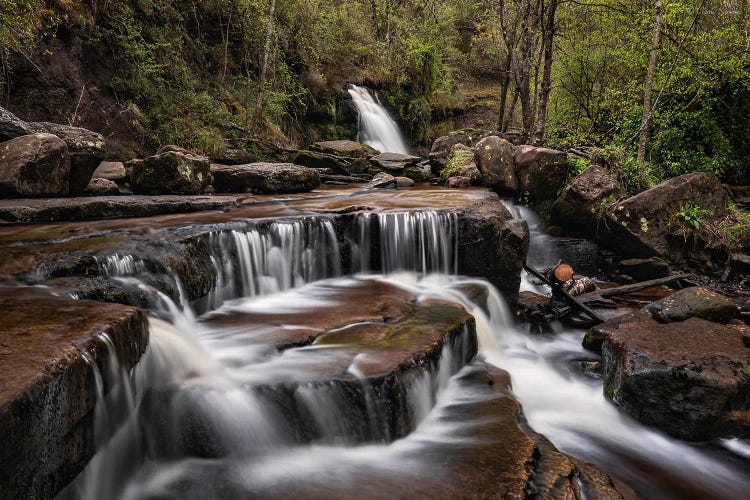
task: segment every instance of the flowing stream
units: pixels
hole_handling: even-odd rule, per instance
[[[490,398],[481,386],[466,381],[475,363],[467,333],[445,345],[437,361],[401,375],[387,392],[364,374],[377,352],[321,343],[295,345],[284,339],[318,328],[342,314],[354,315],[386,298],[385,305],[407,295],[424,304],[435,298],[460,304],[476,318],[479,358],[511,372],[513,389],[531,426],[565,452],[591,460],[647,498],[717,497],[740,498],[750,490],[746,442],[686,444],[644,427],[618,412],[602,395],[601,381],[575,370],[581,361],[596,359],[580,347],[583,331],[565,331],[553,336],[530,336],[514,324],[501,297],[488,282],[455,276],[457,225],[454,217],[429,211],[378,216],[379,241],[371,241],[372,214],[361,214],[351,233],[350,258],[359,274],[342,277],[339,262],[343,253],[326,218],[307,218],[239,231],[217,232],[211,236],[212,260],[219,276],[207,311],[198,317],[186,302],[180,304],[152,289],[151,343],[145,357],[117,389],[99,400],[97,412],[98,453],[78,479],[61,494],[60,498],[215,498],[261,496],[308,496],[387,495],[390,488],[406,487],[415,494],[428,496],[451,485],[440,485],[447,473],[443,456],[476,440],[471,433],[482,422],[456,416],[461,409]],[[149,288],[138,277],[145,267],[128,255],[103,260],[103,269],[131,287]],[[554,259],[548,241],[540,224],[533,224],[532,254]],[[487,307],[478,306],[466,290],[474,286],[487,290]],[[98,387],[119,377],[116,366],[110,374],[95,372]]]
[[[358,141],[371,146],[381,152],[409,154],[408,148],[396,123],[379,100],[377,94],[372,94],[368,89],[351,84],[348,90],[358,111],[359,123]]]

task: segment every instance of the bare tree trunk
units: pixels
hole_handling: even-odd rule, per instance
[[[273,26],[275,18],[275,14],[276,0],[271,0],[268,23],[265,40],[264,48],[260,70],[258,86],[258,95],[255,113],[256,119],[260,119],[263,107],[263,98],[267,67],[272,37],[273,35]]]
[[[553,44],[556,27],[555,25],[556,11],[559,4],[559,0],[551,0],[548,6],[543,26],[543,43],[544,63],[541,87],[538,98],[538,108],[536,128],[532,138],[532,143],[543,143],[546,125],[547,109],[551,88],[551,72],[553,60]]]
[[[657,51],[659,46],[662,0],[656,0],[655,7],[655,13],[653,31],[653,40],[644,88],[643,111],[643,116],[641,126],[639,130],[639,142],[637,156],[637,160],[641,162],[645,161],[646,150],[646,146],[648,138],[648,128],[651,115],[651,100],[654,76],[656,68],[657,58]]]

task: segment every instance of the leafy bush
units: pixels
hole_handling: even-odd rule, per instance
[[[449,155],[446,165],[442,170],[440,174],[440,178],[441,182],[446,182],[450,177],[457,176],[467,176],[467,174],[464,167],[472,161],[474,157],[473,151],[461,148],[454,148]],[[473,170],[468,173],[468,176],[472,184],[479,182],[481,179],[481,175],[478,170]]]
[[[627,192],[632,195],[651,188],[660,183],[663,179],[660,171],[652,164],[648,162],[639,162],[627,153],[623,147],[613,145],[602,148],[597,148],[592,151],[592,155],[591,162],[605,167],[618,174],[625,187]]]

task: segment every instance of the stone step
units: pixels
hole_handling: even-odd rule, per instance
[[[0,423],[0,430],[4,443],[0,450],[0,496],[4,498],[51,498],[80,472],[94,453],[94,408],[96,400],[95,379],[92,366],[84,360],[84,354],[105,374],[114,364],[107,346],[109,341],[123,369],[127,370],[136,364],[145,350],[148,342],[148,331],[144,317],[139,310],[124,305],[75,300],[54,296],[40,288],[0,288]]]

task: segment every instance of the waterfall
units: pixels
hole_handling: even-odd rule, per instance
[[[347,90],[351,96],[358,112],[359,118],[359,124],[358,141],[371,146],[381,152],[409,154],[408,149],[400,132],[398,126],[380,102],[376,93],[375,98],[367,89],[351,84]]]

